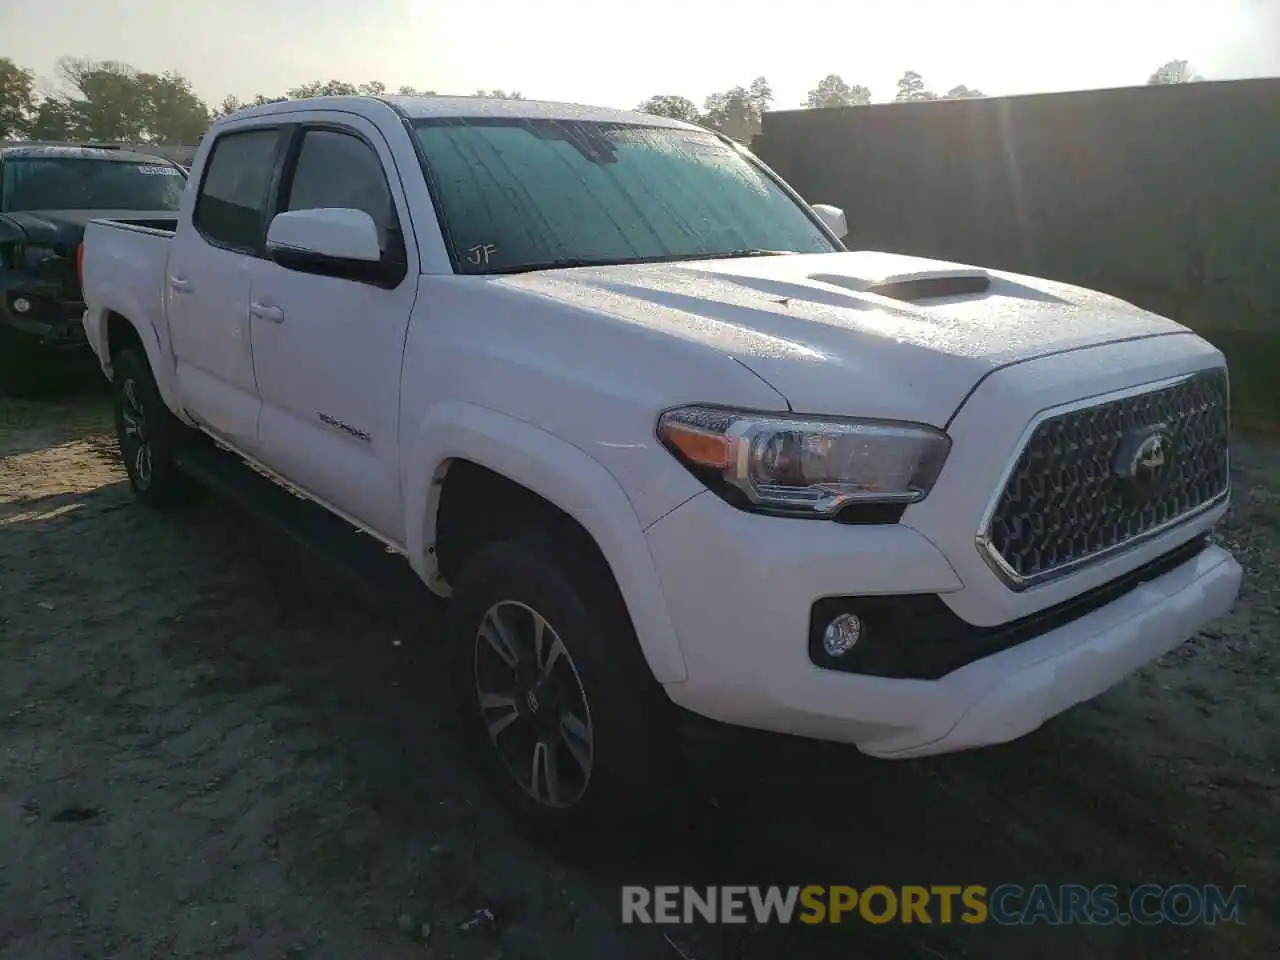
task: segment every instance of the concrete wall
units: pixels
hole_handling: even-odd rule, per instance
[[[1026,272],[1096,287],[1188,324],[1219,345],[1232,364],[1237,420],[1280,420],[1280,389],[1271,386],[1280,367],[1280,80],[1250,80],[1017,97],[767,113],[753,149],[811,201],[839,204],[848,215],[851,249],[886,249]]]

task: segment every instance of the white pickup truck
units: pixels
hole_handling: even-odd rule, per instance
[[[685,717],[844,742],[880,759],[914,757],[1010,741],[1114,684],[1232,608],[1242,570],[1208,535],[1229,501],[1227,372],[1220,351],[1178,324],[1103,294],[1048,280],[843,246],[844,213],[808,204],[740,145],[685,123],[613,110],[468,98],[302,99],[249,109],[217,122],[203,141],[173,230],[104,219],[88,225],[83,262],[86,334],[114,388],[120,448],[134,490],[155,506],[180,502],[191,449],[214,449],[269,476],[401,555],[422,583],[451,600],[449,631],[467,723],[504,795],[533,820],[565,826],[632,811],[681,779],[676,720]]]

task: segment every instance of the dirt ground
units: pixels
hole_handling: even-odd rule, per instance
[[[928,761],[876,764],[842,748],[791,742],[731,750],[689,835],[556,852],[515,834],[455,745],[441,700],[436,618],[410,624],[363,605],[309,560],[214,499],[178,515],[157,515],[132,502],[110,438],[105,397],[95,393],[42,404],[0,400],[0,953],[3,958],[496,958],[893,958],[1264,957],[1280,938],[1280,695],[1280,443],[1238,439],[1233,509],[1220,534],[1247,566],[1247,582],[1234,614],[1109,693],[1010,746]],[[620,883],[955,883],[1215,883],[1252,889],[1246,924],[1211,928],[910,926],[651,928],[620,924]]]

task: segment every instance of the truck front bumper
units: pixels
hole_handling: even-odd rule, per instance
[[[6,292],[0,307],[0,324],[9,340],[24,347],[44,349],[54,351],[77,350],[89,351],[82,320],[85,305],[78,301],[64,301],[36,295],[20,290],[11,290]],[[15,301],[26,305],[26,310],[17,310]]]
[[[941,552],[919,533],[902,525],[851,527],[828,522],[772,518],[743,514],[708,493],[696,496],[649,529],[649,541],[688,669],[688,679],[665,687],[675,704],[714,720],[754,728],[851,743],[867,754],[888,758],[923,756],[1006,742],[1030,732],[1055,715],[1108,689],[1134,670],[1183,642],[1232,607],[1239,589],[1242,570],[1227,551],[1208,545],[1082,614],[929,680],[847,672],[817,665],[810,653],[810,621],[816,600],[829,597],[946,595],[963,587]],[[914,637],[944,647],[948,636]]]

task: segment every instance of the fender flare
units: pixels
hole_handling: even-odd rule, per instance
[[[173,377],[172,366],[166,362],[167,352],[161,343],[160,336],[153,323],[136,320],[150,315],[126,290],[107,283],[98,292],[99,306],[91,312],[86,323],[86,333],[95,352],[105,375],[110,379],[114,378],[109,352],[108,331],[110,314],[115,314],[129,324],[138,335],[162,398],[171,412],[185,420]]]
[[[406,505],[406,546],[410,561],[423,579],[431,583],[436,571],[435,556],[427,550],[434,541],[438,496],[443,469],[451,459],[467,459],[518,483],[565,511],[586,529],[609,564],[631,618],[642,652],[656,680],[662,684],[683,681],[688,674],[645,533],[630,500],[608,470],[580,449],[534,425],[493,410],[463,401],[448,401],[432,407],[417,429],[411,449],[407,452],[402,483]]]

